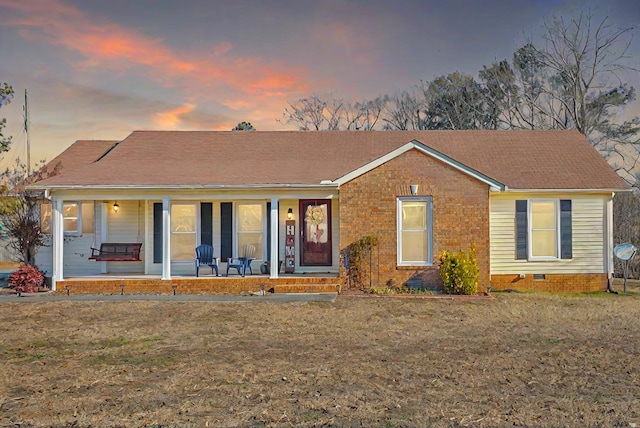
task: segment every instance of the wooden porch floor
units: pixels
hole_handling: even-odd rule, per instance
[[[121,274],[109,274],[66,278],[56,284],[56,293],[83,294],[126,294],[143,293],[166,294],[232,294],[258,292],[262,291],[278,293],[312,293],[341,291],[344,280],[336,275],[326,274],[281,274],[279,278],[273,280],[267,275],[249,275],[242,277],[238,275],[222,276],[176,276],[169,280],[163,280],[159,275]]]

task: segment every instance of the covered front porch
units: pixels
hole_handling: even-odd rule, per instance
[[[51,205],[43,208],[42,225],[50,228],[51,245],[40,249],[36,263],[51,276],[52,290],[71,293],[229,293],[269,291],[274,292],[335,292],[341,288],[339,246],[339,210],[336,189],[325,191],[298,189],[294,192],[269,192],[254,189],[206,191],[191,189],[187,191],[158,192],[149,190],[143,195],[137,190],[126,193],[76,191],[54,192],[50,193]],[[104,243],[137,243],[141,245],[139,256],[125,261],[92,260],[92,253]],[[195,248],[202,244],[212,245],[219,262],[219,276],[215,276],[206,265],[196,277]],[[233,268],[227,277],[227,259],[239,256],[246,245],[256,248],[250,271],[243,278]]]

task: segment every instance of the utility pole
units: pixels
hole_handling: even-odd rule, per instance
[[[30,147],[29,124],[28,98],[28,94],[27,89],[25,89],[24,110],[24,127],[26,138],[26,158],[27,172],[27,176],[29,176],[31,172]]]

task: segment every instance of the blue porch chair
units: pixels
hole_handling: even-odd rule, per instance
[[[218,266],[219,258],[213,256],[213,247],[207,244],[203,244],[195,248],[196,257],[195,261],[196,271],[196,277],[200,276],[199,275],[199,269],[204,266],[209,266],[212,270],[212,275],[213,273],[214,269],[217,277],[219,274]]]
[[[229,258],[227,262],[227,271],[226,275],[229,276],[229,269],[236,269],[239,275],[243,276],[244,278],[247,268],[252,276],[251,262],[255,260],[255,256],[256,248],[254,245],[244,245],[240,252],[240,256],[236,258]]]

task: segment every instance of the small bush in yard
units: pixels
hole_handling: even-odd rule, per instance
[[[472,246],[469,252],[460,251],[456,253],[444,250],[440,256],[440,265],[439,272],[444,284],[445,291],[449,294],[459,294],[472,295],[477,293],[479,268],[478,267],[475,255],[475,248]]]
[[[14,289],[19,293],[30,293],[38,291],[39,287],[43,285],[45,280],[44,275],[35,265],[24,265],[11,273],[8,280],[8,287]]]

